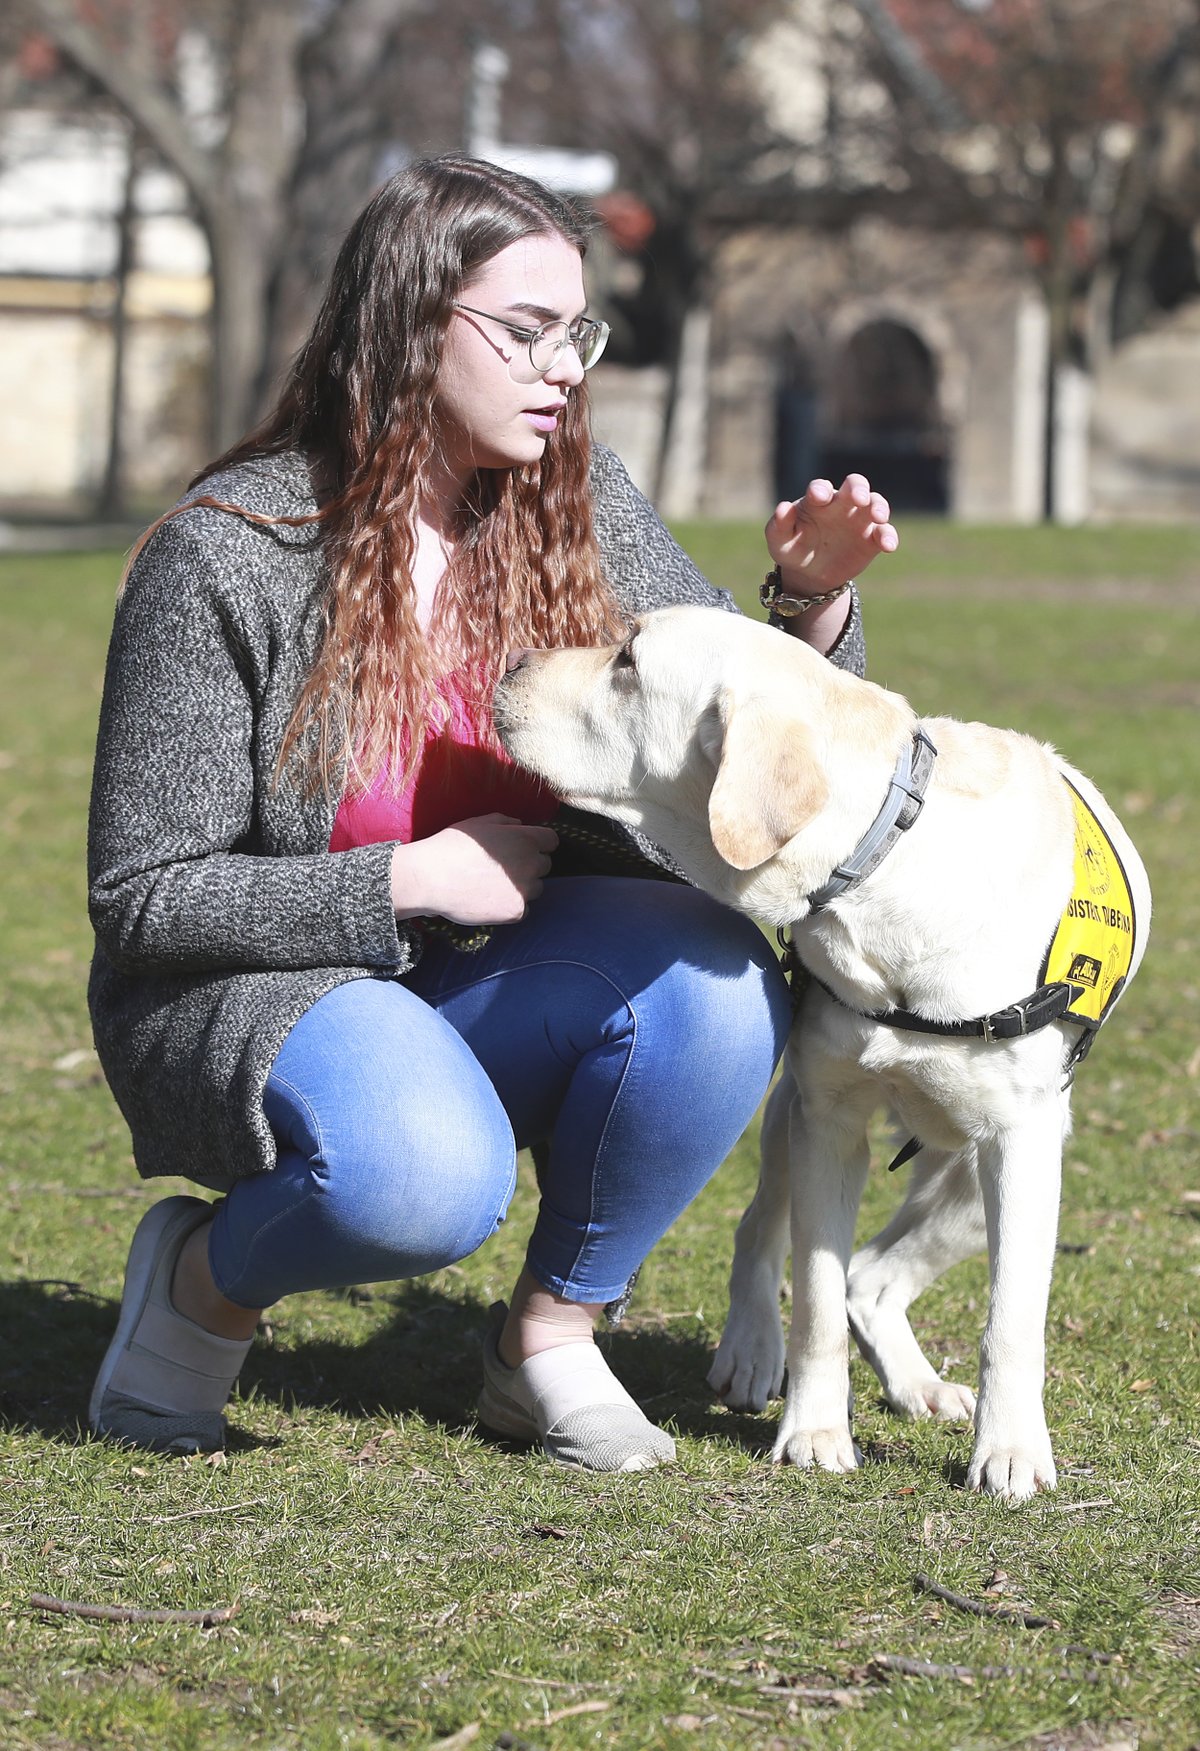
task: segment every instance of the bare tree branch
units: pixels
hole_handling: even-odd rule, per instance
[[[138,64],[139,57],[131,56],[108,44],[99,32],[82,22],[73,0],[27,0],[37,18],[65,54],[112,97],[164,159],[181,176],[200,208],[210,214],[218,196],[219,174],[216,158],[194,139],[181,112],[156,81],[147,77]]]

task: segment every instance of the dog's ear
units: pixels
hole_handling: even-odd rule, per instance
[[[812,733],[806,725],[760,699],[736,703],[726,694],[720,706],[721,735],[718,770],[709,801],[710,832],[715,848],[724,861],[741,871],[756,868],[778,851],[820,811],[828,797],[828,785],[817,758]]]

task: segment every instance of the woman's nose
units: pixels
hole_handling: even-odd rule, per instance
[[[561,348],[550,368],[544,374],[544,381],[569,388],[582,382],[584,375],[584,367],[574,344],[569,342]]]

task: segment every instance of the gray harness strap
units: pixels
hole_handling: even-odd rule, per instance
[[[919,722],[901,751],[883,804],[876,818],[845,862],[836,867],[827,882],[807,896],[811,917],[874,871],[916,820],[922,808],[937,751],[936,747]]]

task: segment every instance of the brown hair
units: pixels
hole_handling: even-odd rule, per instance
[[[413,162],[381,188],[354,223],[337,257],[326,297],[274,410],[256,430],[201,473],[192,488],[233,463],[298,449],[308,454],[325,495],[318,513],[327,573],[323,633],[314,665],[299,693],[280,751],[276,777],[295,761],[307,786],[333,791],[345,773],[361,788],[386,771],[398,786],[441,714],[437,695],[439,634],[449,634],[480,700],[486,698],[510,648],[602,643],[620,632],[621,616],[602,574],[591,518],[589,415],[584,385],[573,389],[557,432],[537,464],[477,471],[465,492],[457,543],[428,639],[418,626],[412,574],[415,516],[426,471],[440,449],[435,389],[451,306],[473,274],[499,251],[525,236],[558,235],[585,254],[586,230],[576,210],[536,182],[477,159],[449,156]],[[186,501],[269,522],[237,505],[203,495]]]

